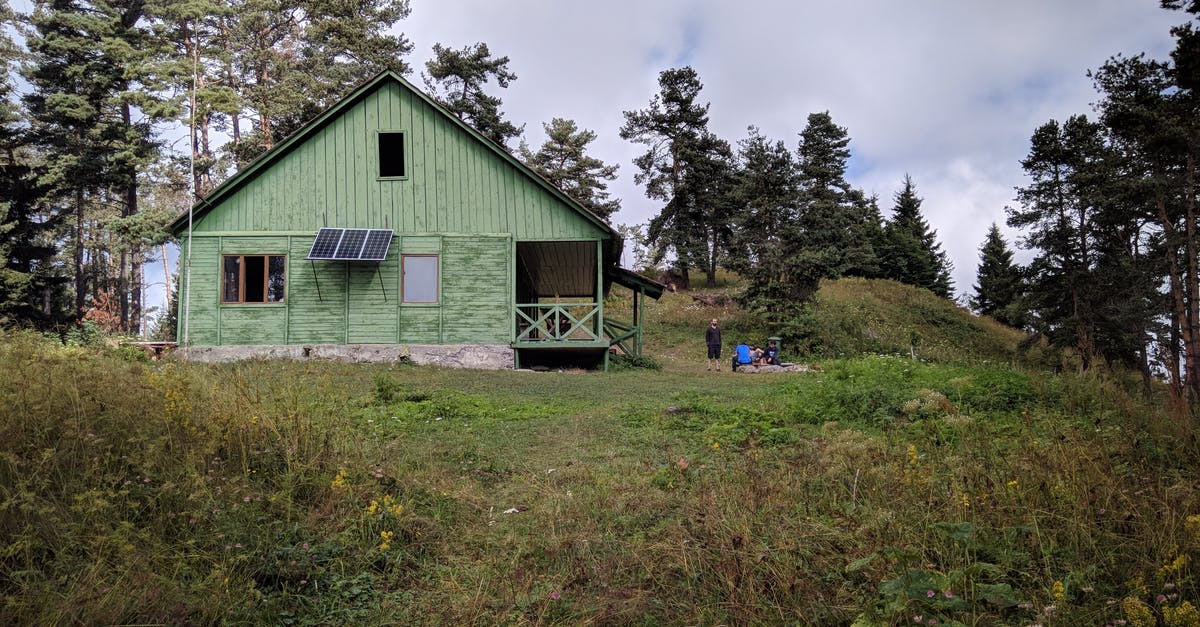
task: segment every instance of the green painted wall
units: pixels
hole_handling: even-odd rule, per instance
[[[515,241],[577,240],[598,241],[611,236],[397,80],[383,80],[371,91],[286,150],[264,162],[236,188],[218,194],[220,199],[194,223],[189,332],[192,344],[427,343],[508,343],[512,340]],[[287,254],[286,298],[284,303],[224,305],[219,302],[221,254]],[[317,230],[323,226],[394,229],[396,233],[387,259],[383,263],[310,262],[305,259]],[[440,299],[436,305],[401,304],[401,254],[438,254],[440,259]],[[379,179],[377,132],[405,132],[407,176],[397,179]]]
[[[206,214],[194,228],[198,232],[314,231],[323,226],[346,226],[393,229],[403,233],[506,233],[523,240],[596,239],[604,236],[598,228],[409,90],[395,82],[389,80],[262,171]],[[377,131],[405,131],[407,175],[405,179],[378,179]]]
[[[509,344],[511,337],[513,290],[510,262],[514,255],[513,240],[506,236],[480,235],[407,235],[394,237],[387,259],[380,264],[304,260],[314,236],[198,236],[193,241],[192,280],[195,286],[190,306],[190,341],[197,345],[356,343],[412,343],[429,344],[474,343]],[[223,254],[287,254],[285,302],[276,304],[220,304],[220,259]],[[400,271],[402,254],[437,254],[440,261],[439,303],[433,304],[406,304],[401,302],[402,279]]]

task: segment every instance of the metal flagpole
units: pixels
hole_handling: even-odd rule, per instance
[[[188,231],[185,273],[186,290],[184,308],[183,331],[183,343],[185,347],[190,347],[190,312],[192,249],[193,219],[193,209],[196,196],[195,181],[196,99],[196,88],[198,77],[199,34],[197,33],[194,43],[193,60],[193,74],[190,92],[190,130],[189,137],[190,171],[188,183]]]

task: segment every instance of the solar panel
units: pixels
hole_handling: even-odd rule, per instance
[[[359,259],[362,251],[362,247],[367,235],[368,230],[364,229],[346,229],[333,256],[337,260],[355,260]]]
[[[314,241],[307,258],[310,259],[331,259],[344,230],[340,228],[321,228]]]
[[[382,261],[386,258],[393,234],[393,229],[320,228],[307,257],[310,260]]]
[[[391,229],[379,229],[377,230],[371,230],[368,235],[360,257],[361,260],[382,261],[386,259],[393,233]]]

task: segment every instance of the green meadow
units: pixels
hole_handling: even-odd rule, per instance
[[[811,372],[761,375],[704,372],[702,339],[706,319],[720,317],[727,341],[771,334],[735,308],[704,307],[683,294],[668,294],[648,311],[647,351],[662,368],[616,368],[610,373],[457,371],[404,365],[263,361],[218,365],[146,361],[103,342],[64,344],[37,335],[11,332],[0,341],[0,615],[9,624],[402,624],[1199,625],[1200,459],[1193,417],[1127,372],[1097,369],[1080,374],[1067,356],[1017,349],[1021,335],[919,290],[884,281],[845,280],[826,284],[811,311],[810,334],[784,355],[815,366]]]

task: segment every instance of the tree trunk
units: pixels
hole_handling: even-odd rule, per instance
[[[1156,196],[1156,206],[1159,221],[1164,233],[1166,258],[1168,263],[1168,276],[1173,308],[1172,340],[1169,349],[1167,368],[1171,376],[1171,384],[1174,394],[1183,395],[1183,377],[1180,370],[1180,360],[1179,347],[1181,342],[1186,346],[1190,346],[1190,330],[1188,326],[1178,259],[1178,239],[1177,232],[1167,213],[1165,198],[1159,192]]]
[[[711,288],[716,288],[717,255],[718,257],[717,249],[716,236],[714,233],[712,242],[709,249],[709,253],[706,268],[706,287]]]
[[[1200,363],[1197,358],[1200,351],[1200,331],[1197,327],[1200,323],[1200,274],[1198,270],[1195,224],[1196,219],[1194,177],[1195,164],[1193,155],[1190,151],[1186,158],[1186,168],[1184,190],[1186,213],[1186,230],[1187,282],[1186,286],[1187,302],[1187,342],[1185,352],[1186,374],[1190,397],[1193,402],[1200,400]]]
[[[75,316],[82,316],[86,300],[87,284],[84,268],[84,212],[83,193],[82,189],[77,189],[75,195],[75,225],[74,234],[75,238],[74,263],[75,293]]]
[[[122,247],[129,246],[128,250],[123,250],[121,254],[122,274],[122,321],[124,329],[137,336],[140,332],[141,308],[141,269],[140,252],[136,243],[127,238]],[[126,165],[125,175],[126,179],[122,214],[127,217],[138,214],[138,197],[137,166],[131,162]],[[132,128],[131,106],[127,103],[122,105],[122,121],[126,128]],[[127,266],[128,274],[124,274]]]

